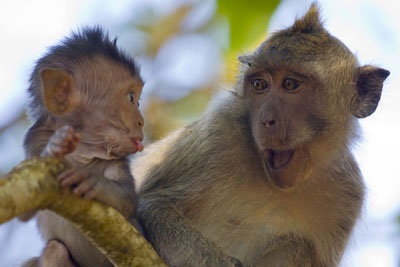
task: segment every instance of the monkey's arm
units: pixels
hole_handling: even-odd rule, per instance
[[[140,199],[139,208],[139,218],[144,225],[146,236],[153,245],[161,257],[166,261],[169,266],[195,267],[200,266],[217,266],[221,267],[236,266],[243,266],[239,261],[227,255],[212,243],[204,238],[197,230],[192,227],[189,221],[174,208],[172,204],[165,203],[165,200],[155,201],[153,197],[148,198],[144,197]]]
[[[135,193],[134,180],[130,171],[128,162],[124,159],[122,160],[118,160],[108,166],[107,167],[104,173],[105,178],[103,182],[103,186],[99,188],[99,192],[97,198],[100,202],[108,203],[119,211],[127,218],[136,217],[135,213],[138,201],[138,197]]]
[[[95,199],[101,202],[106,203],[111,206],[118,210],[125,218],[129,218],[132,214],[134,210],[135,204],[137,201],[137,196],[131,192],[134,192],[134,188],[132,184],[127,182],[121,181],[113,181],[106,179],[101,179],[96,188],[96,193]],[[98,179],[98,177],[95,178]]]

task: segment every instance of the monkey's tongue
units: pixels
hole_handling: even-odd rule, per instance
[[[281,170],[287,166],[291,160],[293,156],[294,152],[293,150],[277,151],[279,150],[265,150],[264,153],[264,158],[267,163],[272,170],[277,171]]]

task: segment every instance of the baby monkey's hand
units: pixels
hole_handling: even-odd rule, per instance
[[[75,133],[73,127],[66,125],[58,129],[57,129],[42,152],[41,157],[51,156],[56,157],[63,157],[67,154],[73,152],[76,148],[81,138],[79,134]]]

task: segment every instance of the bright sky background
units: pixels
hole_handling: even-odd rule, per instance
[[[376,64],[390,70],[391,74],[385,85],[380,105],[376,113],[372,116],[362,121],[365,139],[356,150],[356,156],[359,160],[368,188],[368,199],[363,219],[358,226],[351,248],[345,258],[342,266],[390,267],[399,266],[400,259],[399,255],[400,247],[399,226],[395,224],[395,218],[400,212],[400,187],[398,181],[400,177],[400,168],[398,152],[400,148],[400,91],[397,85],[400,81],[400,15],[397,2],[393,0],[326,0],[320,1],[327,28],[357,54],[361,64]],[[174,4],[185,0],[136,0],[131,1],[95,0],[38,0],[34,1],[18,0],[9,0],[0,2],[0,91],[0,125],[4,124],[16,113],[26,105],[25,92],[29,75],[35,60],[45,52],[47,47],[56,43],[64,36],[79,26],[89,24],[100,24],[108,27],[112,36],[119,30],[115,28],[116,22],[123,22],[144,6],[157,6],[157,12],[163,13],[173,8]],[[0,266],[8,267],[17,266],[23,259],[39,254],[42,244],[35,230],[34,222],[23,224],[13,221],[0,227]],[[270,28],[274,30],[291,24],[296,14],[304,14],[310,1],[284,0],[271,20]],[[16,157],[10,154],[15,148],[6,147],[8,142],[3,140],[0,146],[1,162],[5,162],[10,158],[21,157],[22,150],[16,153]],[[13,136],[14,139],[19,138],[22,145],[22,136]],[[188,50],[184,52],[191,56],[194,54]]]

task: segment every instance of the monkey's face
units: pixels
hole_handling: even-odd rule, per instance
[[[261,154],[268,172],[276,184],[282,187],[292,186],[299,180],[307,179],[313,170],[306,165],[316,166],[316,162],[323,164],[324,159],[318,159],[316,155],[342,147],[347,141],[354,125],[354,117],[361,118],[371,115],[377,107],[381,94],[383,82],[390,73],[386,70],[369,65],[360,67],[354,54],[339,40],[324,29],[317,12],[314,10],[302,19],[296,20],[292,27],[276,32],[270,37],[251,55],[238,58],[243,64],[243,74],[241,82],[251,119],[251,130],[256,145]]]
[[[314,28],[303,25],[279,32],[266,40],[252,55],[240,57],[240,62],[245,63],[243,84],[245,97],[247,101],[251,119],[251,128],[255,143],[263,158],[267,169],[271,172],[288,172],[295,162],[305,166],[310,158],[310,144],[318,143],[328,129],[332,130],[332,112],[345,109],[345,113],[349,112],[347,104],[349,97],[345,97],[339,92],[334,94],[328,91],[350,87],[342,85],[351,82],[352,71],[347,77],[331,78],[336,82],[335,86],[330,84],[329,77],[335,75],[333,70],[340,62],[341,73],[345,73],[342,62],[353,61],[353,56],[338,40],[331,36],[318,25]],[[331,95],[340,96],[343,100],[338,101]],[[338,127],[343,127],[339,123],[333,122]],[[339,105],[333,109],[332,105]]]
[[[139,109],[139,100],[142,90],[143,84],[140,77],[135,77],[127,70],[118,64],[101,58],[97,58],[84,67],[84,71],[77,72],[75,85],[76,89],[80,96],[77,98],[80,100],[77,108],[68,116],[72,122],[70,123],[82,137],[81,141],[76,152],[83,158],[89,159],[98,158],[106,160],[120,158],[133,153],[143,150],[143,131],[144,121]]]
[[[326,121],[320,115],[317,90],[321,90],[322,84],[314,77],[301,69],[277,68],[265,69],[267,68],[250,67],[245,74],[244,87],[244,91],[250,112],[252,133],[256,144],[263,157],[268,169],[275,171],[279,171],[284,169],[289,166],[293,158],[300,153],[304,153],[304,147],[318,136],[325,129]]]

